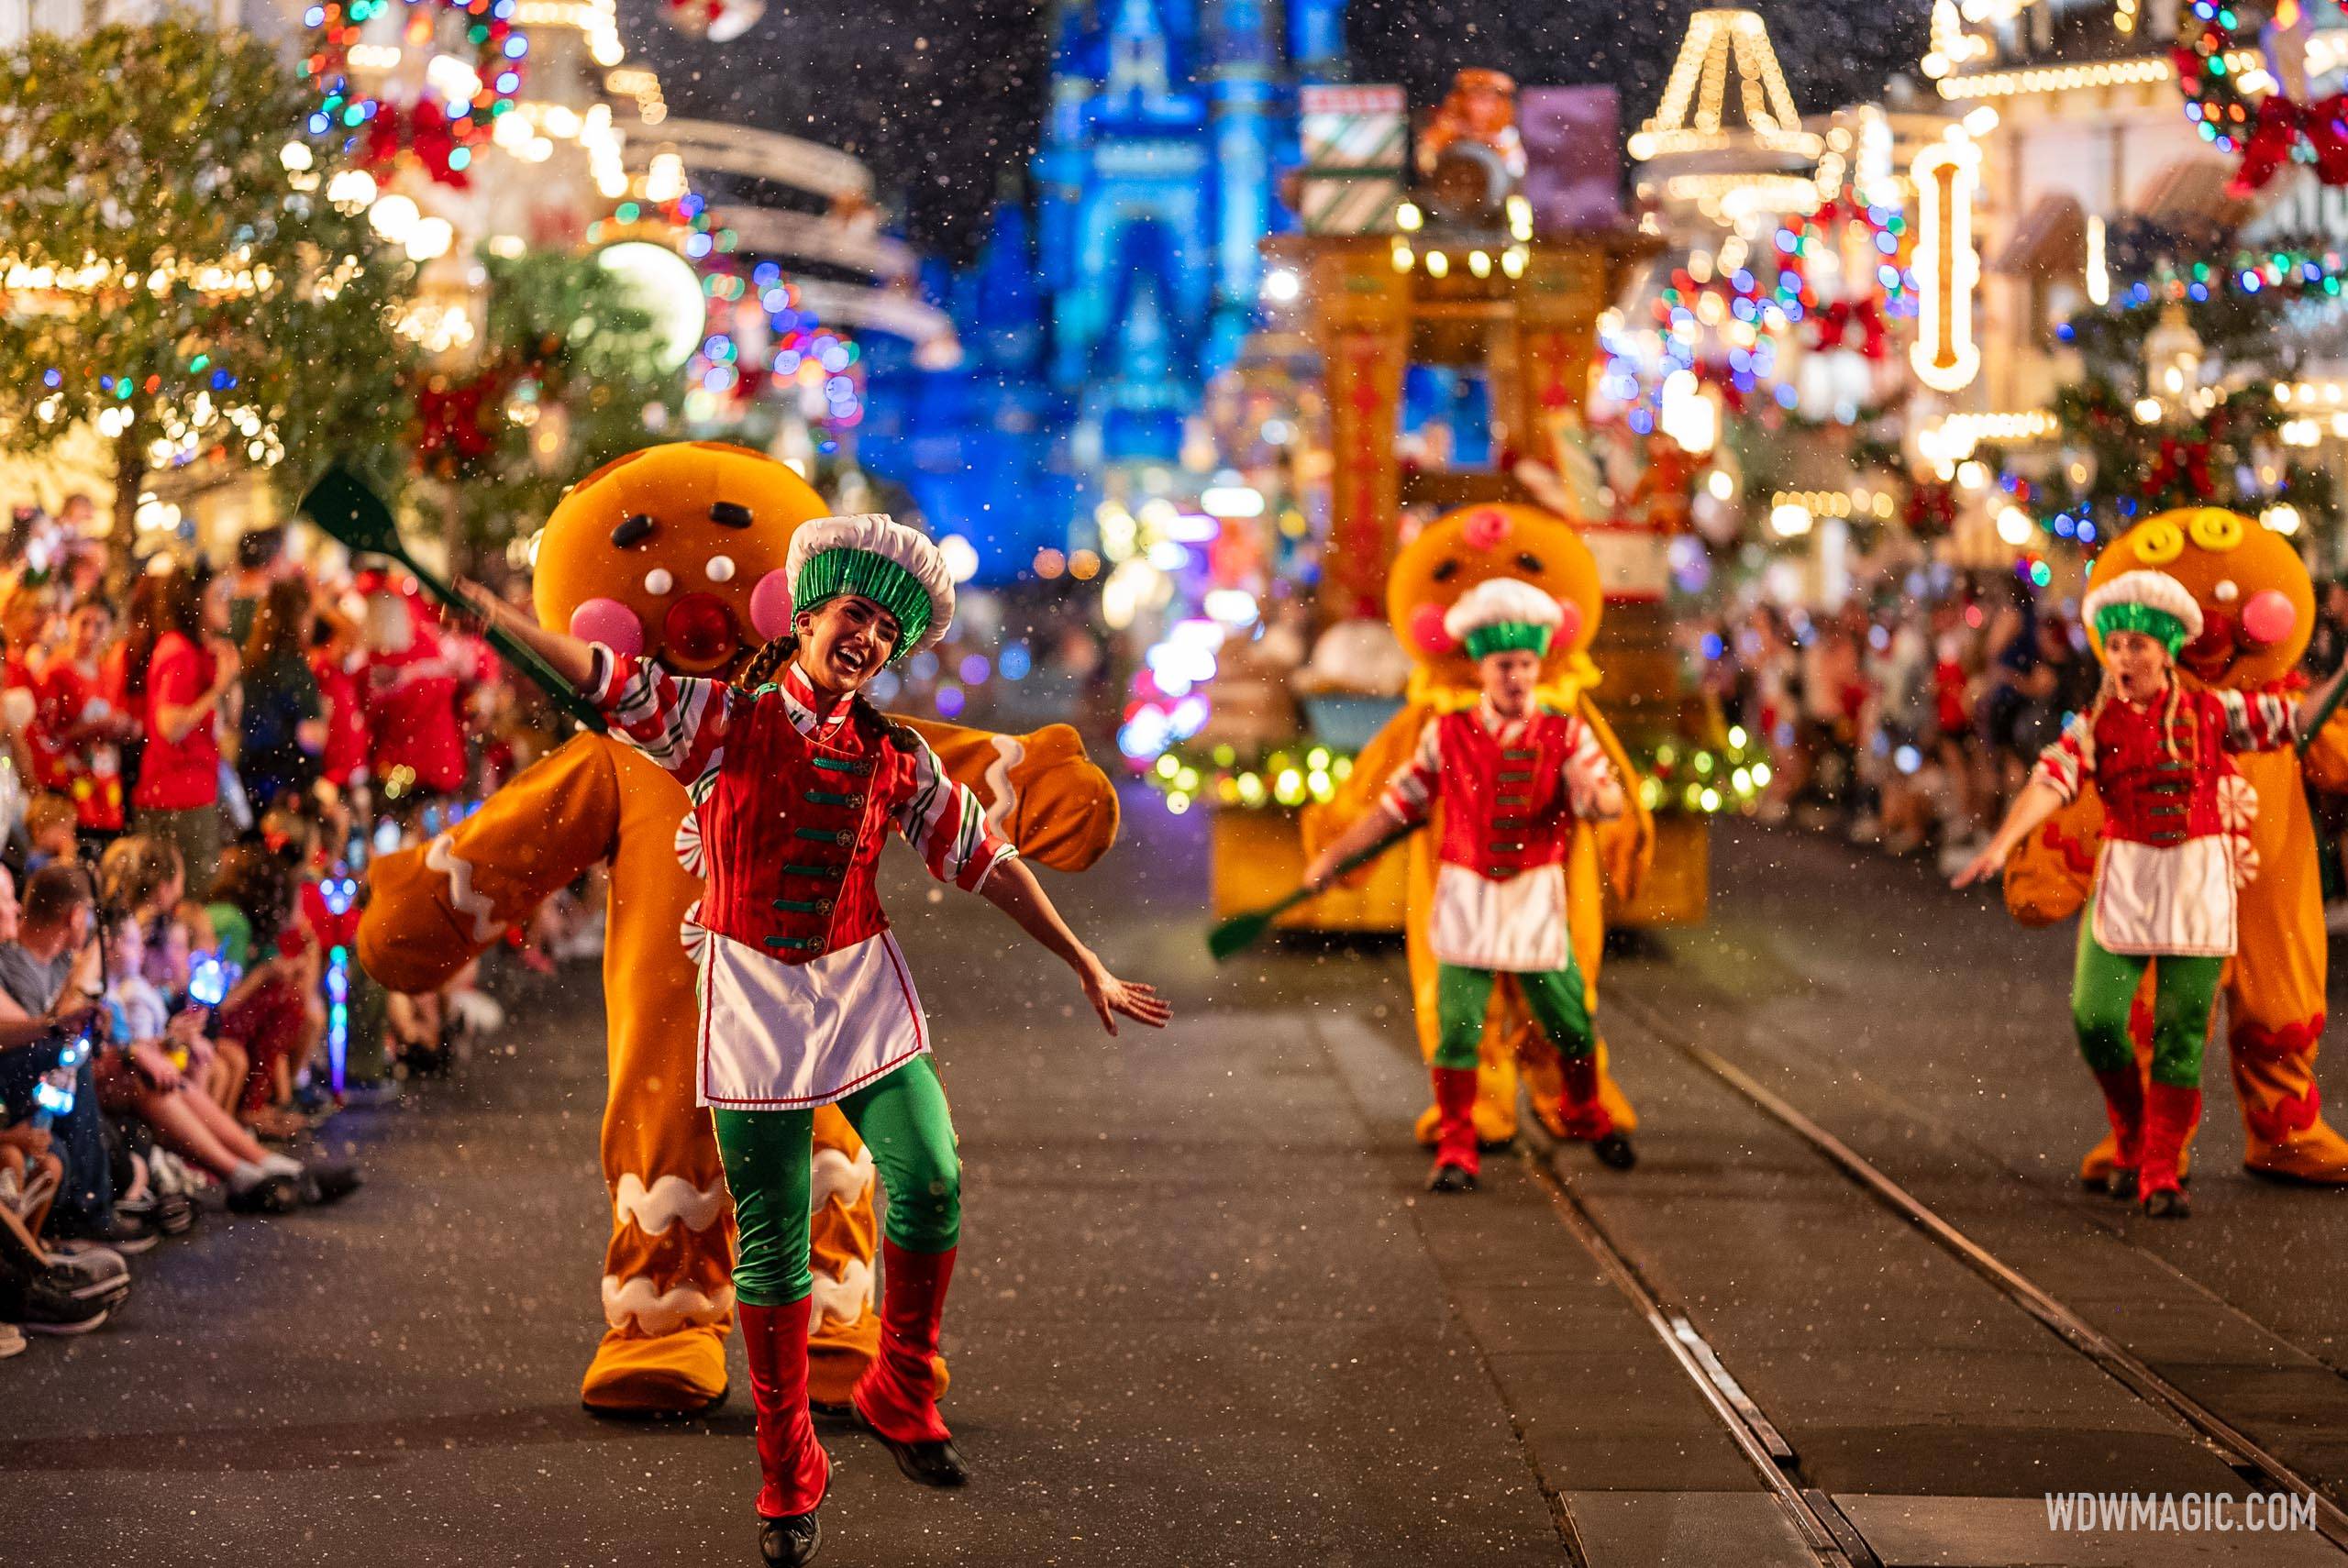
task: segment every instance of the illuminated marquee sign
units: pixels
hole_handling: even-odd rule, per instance
[[[1972,203],[1979,174],[1980,152],[1976,143],[1959,132],[1921,150],[1912,165],[1911,175],[1918,195],[1920,217],[1914,269],[1921,293],[1919,337],[1911,352],[1916,374],[1930,389],[1953,392],[1969,385],[1980,369],[1980,357],[1972,337],[1973,304],[1981,270],[1973,235]]]

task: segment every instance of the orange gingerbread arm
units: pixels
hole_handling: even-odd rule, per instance
[[[2306,779],[2315,790],[2326,793],[2348,793],[2348,707],[2334,713],[2316,734],[2302,756]]]
[[[613,853],[619,817],[619,786],[608,741],[582,733],[499,790],[471,816],[427,845],[380,857],[370,867],[368,901],[357,936],[357,956],[369,974],[395,991],[435,989],[559,888]]]
[[[954,780],[974,790],[991,823],[1027,859],[1061,872],[1080,872],[1091,867],[1113,844],[1119,824],[1118,801],[1108,776],[1088,759],[1080,734],[1068,724],[1053,724],[1024,735],[1007,735],[922,719],[901,719],[926,740]]]
[[[1591,824],[1600,862],[1616,897],[1626,900],[1635,897],[1653,864],[1657,841],[1654,817],[1640,797],[1639,778],[1622,743],[1593,702],[1585,696],[1577,703],[1577,712],[1592,732],[1616,770],[1624,792],[1624,810],[1618,818]]]
[[[2088,900],[2099,845],[2103,812],[2091,782],[2085,784],[2077,799],[2049,818],[2009,856],[2004,873],[2004,899],[2010,913],[2023,925],[2036,927],[2054,924],[2076,916]]]

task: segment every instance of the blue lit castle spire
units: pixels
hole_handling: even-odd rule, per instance
[[[1257,245],[1283,218],[1274,195],[1279,172],[1297,161],[1296,84],[1344,77],[1343,0],[1067,0],[1058,7],[1047,103],[1031,173],[1033,223],[997,223],[970,273],[997,279],[992,290],[954,285],[948,300],[963,344],[981,343],[997,324],[968,313],[1004,297],[1001,280],[1013,270],[1034,280],[1020,307],[1040,315],[1042,338],[1030,383],[997,359],[978,370],[986,384],[963,400],[971,420],[989,419],[980,404],[997,399],[1039,424],[1021,439],[1049,444],[1048,455],[1004,450],[1000,429],[991,435],[1003,469],[951,478],[937,469],[944,456],[987,445],[907,426],[903,443],[865,436],[864,461],[914,491],[967,502],[975,485],[996,488],[988,508],[998,548],[982,552],[984,574],[1010,576],[1043,547],[1061,547],[1100,498],[1100,476],[1124,464],[1172,464],[1207,379],[1235,358],[1254,315],[1262,270]],[[1040,491],[1011,477],[1048,471],[1057,481]],[[1011,517],[1035,536],[1015,542],[1007,532]],[[873,403],[897,393],[876,385]]]

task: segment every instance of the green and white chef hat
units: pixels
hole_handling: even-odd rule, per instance
[[[2081,606],[2082,618],[2100,641],[2119,630],[2148,635],[2165,646],[2172,657],[2203,632],[2203,614],[2190,591],[2174,576],[2156,570],[2138,568],[2120,574],[2087,595]]]
[[[793,613],[812,610],[842,594],[852,594],[876,602],[895,620],[901,631],[890,662],[897,662],[940,641],[952,623],[956,600],[952,576],[940,551],[926,536],[881,513],[869,513],[814,519],[797,527],[792,537],[785,570],[792,588]]]
[[[1495,652],[1526,649],[1545,657],[1565,616],[1556,600],[1534,583],[1512,578],[1496,578],[1479,584],[1453,604],[1444,618],[1444,630],[1454,640],[1464,644],[1469,657],[1479,660]]]

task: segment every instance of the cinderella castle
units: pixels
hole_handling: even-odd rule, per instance
[[[1039,548],[1065,547],[1071,525],[1091,515],[1104,474],[1123,467],[1172,464],[1204,381],[1234,356],[1253,315],[1262,272],[1257,243],[1281,221],[1275,181],[1297,160],[1296,85],[1345,79],[1344,0],[1063,0],[1045,121],[1031,173],[1032,202],[1005,197],[974,265],[930,282],[957,325],[965,359],[949,371],[876,359],[858,458],[870,473],[906,487],[939,532],[961,532],[979,547],[981,581],[1009,580],[1027,567]]]

